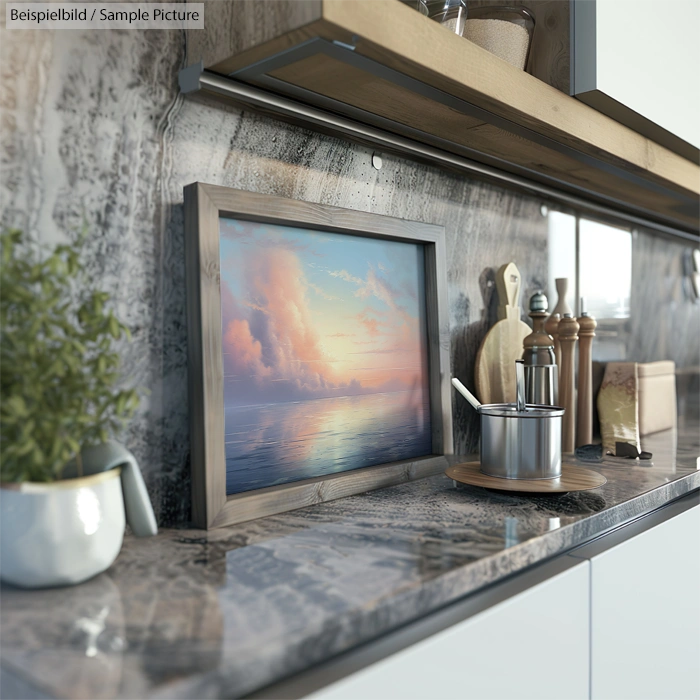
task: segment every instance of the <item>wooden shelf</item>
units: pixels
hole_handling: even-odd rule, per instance
[[[695,233],[699,226],[700,167],[527,73],[519,70],[395,0],[269,0],[263,4],[237,0],[209,2],[205,8],[205,30],[188,30],[188,65],[202,60],[205,68],[487,164]]]

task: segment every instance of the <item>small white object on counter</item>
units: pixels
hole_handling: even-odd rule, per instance
[[[113,440],[82,450],[82,474],[78,476],[76,462],[70,463],[64,471],[64,478],[55,482],[4,484],[0,491],[0,579],[20,587],[35,588],[77,584],[105,571],[115,560],[121,549],[126,521],[138,538],[157,534],[157,523],[137,461],[128,449]]]
[[[107,569],[116,558],[121,548],[125,527],[125,514],[119,468],[86,477],[49,483],[19,483],[17,488],[4,488],[0,490],[0,538],[1,568],[0,575],[5,582],[27,588],[37,588],[76,584],[86,580]]]
[[[133,454],[124,446],[112,440],[108,440],[98,445],[84,448],[82,452],[83,467],[85,475],[95,474],[113,469],[117,466],[121,467],[121,480],[127,523],[136,537],[144,537],[156,535],[158,531],[156,520],[144,481],[137,461]]]

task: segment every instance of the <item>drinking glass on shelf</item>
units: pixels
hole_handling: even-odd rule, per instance
[[[426,17],[429,14],[428,7],[425,0],[401,0],[403,3],[416,10]]]
[[[467,14],[467,8],[465,0],[439,0],[438,2],[430,1],[428,6],[430,18],[438,22],[458,35],[462,35]]]

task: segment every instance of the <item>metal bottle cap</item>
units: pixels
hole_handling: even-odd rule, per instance
[[[539,312],[546,311],[548,307],[548,301],[545,295],[542,290],[538,290],[530,299],[529,307],[531,312]]]

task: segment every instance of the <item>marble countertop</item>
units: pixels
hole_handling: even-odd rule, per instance
[[[470,487],[456,488],[448,477],[438,476],[216,531],[165,530],[151,540],[127,537],[119,558],[106,573],[78,587],[32,592],[3,587],[0,625],[3,680],[30,684],[38,697],[93,698],[196,698],[239,697],[372,639],[519,570],[576,546],[607,530],[700,487],[698,426],[677,438],[674,430],[647,437],[643,448],[655,454],[651,463],[612,459],[585,465],[607,476],[607,484],[595,490],[559,496],[522,497]]]

